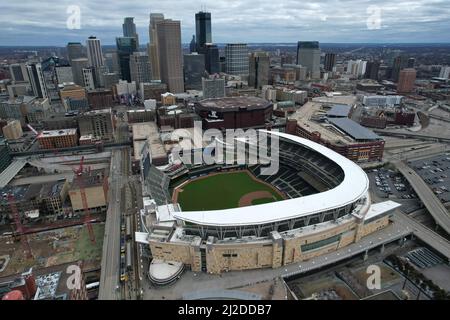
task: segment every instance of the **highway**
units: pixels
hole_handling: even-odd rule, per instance
[[[429,140],[437,142],[450,143],[450,138],[446,138],[441,136],[434,136],[422,134],[412,133],[396,132],[384,130],[374,129],[372,131],[382,136],[390,136],[404,138],[413,138],[421,140]]]
[[[104,239],[102,255],[100,284],[99,295],[99,300],[114,300],[121,299],[119,288],[121,287],[119,282],[120,268],[120,239],[121,215],[123,211],[122,206],[125,204],[119,200],[122,199],[122,191],[124,186],[128,179],[129,169],[130,148],[112,149],[109,183],[108,208],[106,219]]]
[[[399,212],[393,216],[393,221],[401,225],[405,228],[411,229],[414,236],[415,236],[424,242],[445,257],[450,260],[450,242],[425,226],[413,218]]]
[[[397,168],[403,175],[414,189],[418,196],[434,219],[438,225],[442,227],[446,232],[450,234],[450,215],[446,208],[436,196],[430,188],[425,182],[413,169],[403,162],[397,161],[393,162]]]

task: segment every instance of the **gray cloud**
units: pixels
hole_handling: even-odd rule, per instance
[[[142,44],[148,41],[149,12],[163,12],[167,18],[181,20],[183,42],[189,42],[195,28],[194,14],[204,6],[212,15],[213,42],[294,42],[301,39],[318,40],[322,42],[448,42],[450,29],[448,21],[450,14],[450,0],[382,0],[378,1],[362,0],[330,0],[316,1],[282,0],[275,1],[271,0],[252,1],[246,0],[204,0],[196,4],[186,0],[162,0],[158,1],[128,0],[69,0],[52,1],[48,0],[23,0],[19,2],[0,3],[0,9],[3,25],[0,34],[0,45],[63,45],[69,41],[83,41],[90,35],[96,35],[105,44],[113,44],[115,37],[121,35],[123,18],[127,16],[134,16]],[[81,10],[81,30],[69,30],[66,26],[68,15],[66,11],[69,5],[78,5]],[[369,30],[366,25],[371,13],[366,10],[375,4],[381,13],[381,29]]]

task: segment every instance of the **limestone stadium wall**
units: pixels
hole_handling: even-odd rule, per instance
[[[260,240],[245,242],[209,242],[202,246],[206,254],[206,269],[208,273],[217,274],[228,271],[267,268],[276,268],[293,263],[307,260],[336,250],[358,241],[359,239],[385,227],[389,224],[389,217],[385,216],[366,224],[362,222],[358,224],[355,219],[337,226],[332,226],[327,229],[291,238],[282,238],[278,232],[273,232],[267,240]],[[153,257],[160,260],[182,262],[193,271],[198,272],[202,270],[200,245],[195,245],[189,242],[166,242],[150,241],[150,247]]]

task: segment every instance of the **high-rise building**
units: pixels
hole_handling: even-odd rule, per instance
[[[146,83],[151,81],[151,68],[148,54],[141,52],[134,52],[130,57],[130,71],[131,81],[135,81],[137,86],[142,82]]]
[[[8,146],[4,143],[2,144],[0,144],[0,173],[4,171],[11,163],[12,162],[12,158],[10,154],[10,150]]]
[[[135,37],[117,37],[116,40],[117,51],[120,69],[121,76],[123,80],[131,81],[130,64],[130,55],[137,51],[137,45]]]
[[[319,41],[299,41],[297,45],[297,64],[307,67],[309,77],[312,79],[320,79],[320,58],[321,52],[319,46]]]
[[[249,86],[257,89],[261,89],[263,85],[268,85],[269,81],[270,63],[270,58],[268,52],[255,52],[250,55],[249,62],[249,73],[248,84]]]
[[[83,47],[81,43],[77,42],[69,42],[66,47],[67,49],[68,59],[71,64],[72,60],[84,57],[83,52]]]
[[[23,133],[20,121],[16,120],[11,120],[13,121],[9,121],[7,125],[5,125],[2,129],[5,139],[10,140],[16,140],[22,137]]]
[[[414,68],[415,64],[415,58],[411,58],[413,57],[409,58],[407,64],[407,68]]]
[[[105,53],[105,65],[110,73],[119,73],[120,75],[120,67],[118,55],[117,51],[115,51],[113,52]]]
[[[400,71],[408,67],[408,62],[409,58],[407,56],[401,55],[394,58],[392,68],[391,78],[394,82],[398,82],[399,81],[399,77]]]
[[[100,40],[98,39],[94,36],[90,36],[86,42],[86,44],[88,56],[89,63],[91,67],[98,68],[104,65],[104,61],[102,51]]]
[[[401,70],[399,74],[399,80],[397,86],[397,92],[400,93],[409,93],[413,92],[416,78],[416,70],[412,68],[406,68],[402,70]]]
[[[202,47],[204,47],[206,43],[212,43],[211,24],[211,13],[201,11],[195,14],[196,28],[196,38],[197,52],[200,52]]]
[[[156,26],[158,42],[158,51],[160,70],[160,77],[162,82],[166,83],[170,92],[175,93],[180,93],[184,92],[184,84],[183,73],[182,58],[181,35],[181,30],[180,21],[165,19],[158,22]]]
[[[124,18],[123,29],[123,36],[126,37],[134,37],[136,40],[136,45],[138,49],[139,47],[139,38],[136,30],[136,26],[134,22],[134,17],[126,17]]]
[[[89,64],[93,69],[94,73],[93,74],[94,80],[97,85],[100,85],[101,81],[101,74],[105,71],[104,64],[104,60],[100,40],[94,36],[90,36],[86,42]]]
[[[439,78],[440,76],[440,78],[449,79],[450,75],[450,66],[442,66],[440,70]]]
[[[358,59],[360,60],[349,60],[347,64],[347,74],[350,74],[354,76],[355,77],[359,78],[365,75],[367,65],[367,61],[362,60]]]
[[[203,97],[204,99],[213,98],[220,98],[225,97],[225,80],[224,78],[220,78],[216,76],[211,77],[207,78],[202,78],[202,83]]]
[[[79,85],[84,87],[84,84],[83,69],[88,67],[89,63],[87,58],[75,58],[77,59],[73,59],[71,63],[73,79],[75,84]]]
[[[241,43],[235,43],[233,44],[226,44],[225,50],[226,62],[226,73],[233,75],[242,75],[244,76],[249,74],[249,64],[248,49],[247,44]]]
[[[183,56],[184,60],[183,69],[184,67],[184,81],[186,90],[202,90],[202,77],[205,72],[205,59],[203,54],[192,53],[190,54],[186,54]]]
[[[110,89],[118,83],[120,79],[120,77],[119,73],[113,72],[106,72],[102,74],[103,81],[102,81],[104,88],[109,89]]]
[[[87,68],[83,68],[82,73],[83,71],[83,75],[84,87],[89,91],[95,90],[95,79],[94,81],[95,74],[94,69],[93,67],[89,67]]]
[[[42,98],[44,99],[49,97],[47,88],[42,70],[42,67],[40,63],[34,63],[27,65],[28,78],[29,78],[31,86],[33,93],[36,97]]]
[[[367,62],[364,78],[375,80],[379,80],[379,76],[380,62],[378,61],[371,61]]]
[[[148,54],[149,54],[152,73],[152,78],[160,80],[161,79],[160,72],[159,53],[158,46],[157,27],[157,23],[164,20],[164,15],[160,13],[154,13],[150,14],[149,37],[150,41],[148,47]]]
[[[114,130],[113,119],[111,109],[104,109],[100,110],[95,110],[83,113],[78,119],[80,132],[81,136],[89,135],[93,135],[97,139],[109,140],[113,139]]]
[[[190,53],[197,52],[196,46],[196,42],[195,35],[193,35],[189,46]]]
[[[219,73],[221,72],[220,67],[220,63],[219,50],[217,46],[218,45],[210,44],[205,44],[204,48],[203,49],[203,53],[205,57],[205,65],[206,71],[210,74],[214,74]]]
[[[59,84],[72,82],[74,81],[73,76],[72,67],[68,66],[56,66],[55,69],[56,78],[58,83]]]
[[[12,64],[9,66],[10,72],[11,77],[14,82],[14,84],[29,82],[29,80],[27,72],[27,68],[25,63],[20,63],[16,64]]]
[[[327,53],[325,54],[324,65],[324,70],[332,72],[334,67],[336,64],[336,54],[334,53]]]

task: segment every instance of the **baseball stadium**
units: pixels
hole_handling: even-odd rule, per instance
[[[152,165],[150,147],[144,146],[141,159],[141,173],[144,201],[144,208],[141,212],[142,230],[136,236],[136,241],[147,244],[153,260],[152,264],[165,263],[178,270],[172,274],[177,275],[184,268],[216,274],[228,271],[264,268],[276,268],[293,263],[307,260],[359,241],[363,237],[387,226],[390,222],[389,217],[399,205],[392,201],[372,204],[368,191],[369,181],[365,172],[352,161],[324,146],[303,138],[279,132],[260,130],[269,137],[269,146],[276,138],[278,145],[278,171],[274,174],[266,175],[264,169],[268,164],[227,164],[223,163],[187,165],[180,163],[159,167]],[[152,279],[156,283],[165,284],[174,278]]]

